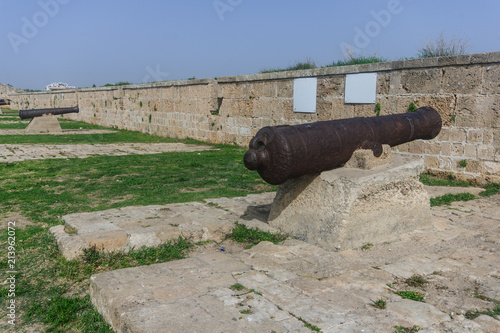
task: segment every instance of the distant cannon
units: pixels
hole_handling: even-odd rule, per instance
[[[19,117],[22,119],[29,119],[39,117],[41,117],[45,115],[58,115],[72,113],[79,113],[79,108],[77,105],[76,107],[58,108],[35,109],[25,110],[20,110],[19,113]]]
[[[255,136],[250,142],[249,149],[244,156],[245,166],[250,170],[257,170],[261,177],[267,182],[274,185],[283,184],[286,180],[297,178],[303,175],[325,171],[345,164],[357,149],[371,149],[377,158],[383,153],[382,143],[393,146],[419,139],[431,139],[437,136],[441,130],[442,122],[439,112],[429,107],[422,107],[414,112],[402,114],[362,118],[354,118],[326,121],[292,126],[286,125],[265,127],[259,130]]]

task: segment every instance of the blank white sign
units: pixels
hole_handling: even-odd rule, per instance
[[[345,103],[354,104],[368,104],[376,102],[376,93],[377,73],[363,73],[359,74],[350,74],[346,75],[345,92]]]
[[[316,102],[317,82],[317,78],[316,77],[312,78],[300,78],[294,79],[293,107],[293,112],[316,113]]]

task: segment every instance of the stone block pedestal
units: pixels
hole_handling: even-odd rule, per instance
[[[270,225],[296,238],[329,250],[341,250],[359,248],[368,243],[374,244],[394,241],[403,233],[430,225],[431,220],[429,196],[418,179],[420,173],[424,171],[423,161],[393,155],[389,163],[374,167],[370,170],[343,167],[313,175],[308,175],[286,182],[280,186],[271,208],[268,221]]]
[[[28,134],[45,133],[61,133],[62,130],[57,118],[53,115],[45,115],[41,117],[36,117],[32,119],[26,128],[24,132]]]

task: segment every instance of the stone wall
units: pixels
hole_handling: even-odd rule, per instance
[[[234,143],[246,146],[253,135],[263,126],[300,123],[344,118],[376,116],[375,104],[344,104],[345,74],[372,72],[377,73],[376,101],[381,105],[381,115],[406,112],[411,101],[417,106],[430,106],[439,111],[443,119],[443,130],[437,138],[431,141],[420,140],[393,148],[394,152],[403,155],[415,155],[424,157],[426,166],[430,170],[438,173],[453,174],[460,178],[500,182],[500,52],[482,54],[409,60],[298,71],[168,82],[117,87],[87,88],[70,92],[18,94],[10,95],[15,108],[38,108],[80,105],[80,113],[68,115],[64,117],[105,126],[139,131],[152,134],[177,138],[191,138],[214,143]],[[317,77],[317,113],[293,113],[293,92],[294,78]]]

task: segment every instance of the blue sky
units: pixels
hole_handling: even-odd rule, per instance
[[[500,51],[500,29],[499,24],[500,0],[463,1],[459,0],[361,0],[357,1],[237,0],[43,0],[8,1],[3,0],[0,4],[2,15],[0,26],[1,49],[0,54],[0,82],[24,89],[43,89],[49,82],[60,81],[79,87],[99,86],[120,81],[139,83],[164,80],[186,79],[191,77],[204,78],[257,73],[264,68],[284,67],[309,58],[319,66],[344,59],[343,50],[349,44],[359,55],[373,55],[393,59],[416,56],[419,48],[442,33],[449,38],[455,36],[468,39],[471,46],[468,53],[476,53]]]

